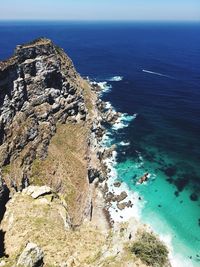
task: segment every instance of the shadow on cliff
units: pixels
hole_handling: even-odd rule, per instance
[[[8,256],[5,252],[5,243],[4,245],[5,232],[1,230],[0,231],[0,258],[3,257],[8,257]]]
[[[2,194],[0,200],[0,224],[2,220],[6,211],[6,205],[9,200],[9,195],[10,191],[7,186],[5,186]],[[8,257],[8,255],[6,255],[5,250],[5,242],[4,244],[5,232],[2,230],[0,230],[0,257],[4,257],[4,256]]]

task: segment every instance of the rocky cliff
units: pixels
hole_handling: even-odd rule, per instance
[[[105,104],[98,97],[97,92],[99,88],[82,79],[73,66],[72,62],[62,49],[53,44],[51,40],[40,38],[28,44],[17,46],[13,57],[0,63],[0,205],[1,209],[0,248],[0,266],[19,266],[30,267],[51,266],[70,267],[74,266],[85,267],[107,266],[116,267],[136,266],[145,267],[145,263],[150,263],[151,258],[142,262],[132,250],[135,237],[141,243],[138,231],[138,224],[135,220],[110,227],[109,215],[106,209],[106,177],[107,171],[102,159],[112,154],[114,147],[106,150],[100,147],[100,141],[105,131],[101,124],[105,120],[110,123],[120,115],[112,111],[102,114]],[[160,259],[161,263],[153,266],[165,266],[167,252],[156,238],[149,239],[149,235],[147,242],[151,241],[150,248],[154,250],[147,250],[147,254],[155,253],[155,257]],[[163,250],[164,260],[157,255],[155,249],[158,245]],[[123,196],[112,197],[118,204],[127,197],[125,192]],[[138,247],[136,242],[136,252]]]
[[[19,191],[30,184],[41,185],[45,184],[49,185],[58,192],[62,192],[71,202],[74,202],[68,198],[79,198],[80,202],[87,206],[89,201],[87,192],[84,197],[83,194],[89,190],[87,177],[88,169],[87,170],[88,161],[87,157],[89,132],[91,128],[89,124],[89,115],[86,107],[90,99],[84,102],[84,95],[87,91],[84,82],[76,71],[71,61],[61,48],[56,47],[49,39],[42,38],[25,45],[17,46],[14,56],[8,60],[0,63],[0,165],[2,169],[2,173],[3,181],[12,192]],[[80,192],[76,191],[77,176],[81,181],[80,185],[86,191]],[[80,166],[77,168],[76,160],[80,161]]]
[[[0,167],[14,163],[20,157],[17,167],[20,166],[18,173],[10,178],[10,184],[17,189],[22,188],[29,183],[30,173],[30,167],[32,163],[36,158],[43,159],[46,157],[49,143],[57,128],[58,123],[64,123],[67,121],[76,122],[85,120],[87,113],[85,104],[83,100],[82,89],[80,85],[80,78],[75,70],[71,61],[60,48],[57,48],[49,39],[40,39],[29,44],[17,47],[14,56],[7,61],[0,63]]]

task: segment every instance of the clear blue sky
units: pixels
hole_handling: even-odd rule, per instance
[[[195,20],[200,21],[200,0],[0,0],[0,19],[22,19],[67,20]]]

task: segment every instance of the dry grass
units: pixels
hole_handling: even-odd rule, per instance
[[[4,219],[2,225],[3,231],[6,231],[5,240],[6,252],[10,257],[5,261],[9,264],[5,266],[13,266],[13,263],[17,261],[18,258],[28,241],[35,243],[42,248],[44,255],[44,259],[45,267],[56,267],[65,262],[71,257],[75,258],[78,265],[73,265],[71,266],[88,267],[145,267],[127,248],[123,238],[114,239],[115,235],[111,228],[107,233],[100,231],[98,227],[94,226],[91,222],[85,222],[80,227],[75,230],[65,228],[64,225],[63,217],[67,216],[67,212],[62,205],[62,200],[54,195],[53,201],[49,196],[43,196],[36,200],[29,196],[20,193],[15,195],[14,199],[8,204],[6,217]],[[123,250],[118,253],[115,249],[113,252],[113,242],[121,243]]]
[[[81,263],[89,263],[95,260],[100,253],[101,249],[106,242],[106,237],[95,227],[90,223],[85,224],[74,231],[65,229],[63,219],[60,213],[64,209],[60,203],[59,199],[55,198],[52,202],[41,202],[41,199],[35,200],[28,196],[19,194],[15,198],[15,203],[9,203],[9,215],[4,219],[3,228],[6,232],[5,242],[8,253],[10,257],[10,261],[16,260],[16,259],[23,249],[28,241],[33,242],[40,246],[44,252],[45,256],[44,261],[47,264],[44,266],[58,266],[63,262],[67,261],[68,258],[73,255]]]
[[[31,184],[41,185],[46,184],[63,194],[69,208],[69,212],[73,219],[75,224],[79,224],[81,217],[80,215],[85,203],[87,202],[88,192],[87,165],[87,144],[88,130],[84,124],[68,124],[64,125],[59,125],[55,136],[53,137],[49,146],[47,159],[43,160],[36,159],[33,163],[32,167]]]
[[[92,116],[93,111],[95,103],[94,104],[94,99],[96,96],[92,93],[91,88],[91,87],[87,81],[82,79],[81,82],[81,87],[83,88],[83,92],[85,104],[90,116]]]
[[[37,185],[49,185],[56,191],[62,193],[69,207],[69,211],[75,224],[80,224],[83,218],[84,209],[88,204],[89,194],[88,192],[89,188],[87,175],[87,158],[89,153],[88,150],[88,142],[90,123],[89,119],[92,115],[92,108],[94,104],[94,96],[88,83],[82,79],[79,79],[80,85],[83,90],[84,97],[87,108],[89,112],[87,123],[79,123],[75,124],[71,123],[63,124],[57,124],[57,129],[56,133],[50,142],[48,149],[48,155],[45,160],[35,159],[31,167],[30,178],[30,183]],[[9,186],[12,180],[18,188],[21,183],[21,179],[23,175],[23,159],[30,149],[33,142],[29,142],[18,155],[16,158],[12,159],[9,165],[3,167],[3,176]],[[26,122],[18,123],[15,133],[17,143],[20,143],[19,139],[22,138],[21,132],[23,132],[23,128],[26,127],[27,120]]]
[[[23,44],[22,47],[24,48],[28,48],[36,46],[44,45],[49,44],[51,44],[51,40],[48,39],[44,37],[40,37],[42,38],[38,38],[34,40],[33,41],[26,44]]]

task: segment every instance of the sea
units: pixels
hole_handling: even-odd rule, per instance
[[[122,112],[122,116],[112,127],[108,127],[105,143],[108,145],[117,144],[117,150],[112,163],[114,168],[113,177],[124,185],[130,193],[136,193],[139,199],[138,204],[137,215],[141,221],[148,224],[169,246],[172,259],[172,265],[178,267],[195,267],[200,266],[200,23],[170,22],[78,22],[0,21],[0,61],[11,56],[16,45],[31,41],[32,39],[44,36],[51,39],[58,45],[62,47],[72,59],[76,68],[80,74],[99,84],[102,88],[101,98],[117,111]],[[147,172],[149,180],[142,184],[138,184],[138,180]],[[136,216],[133,211],[131,216]]]

